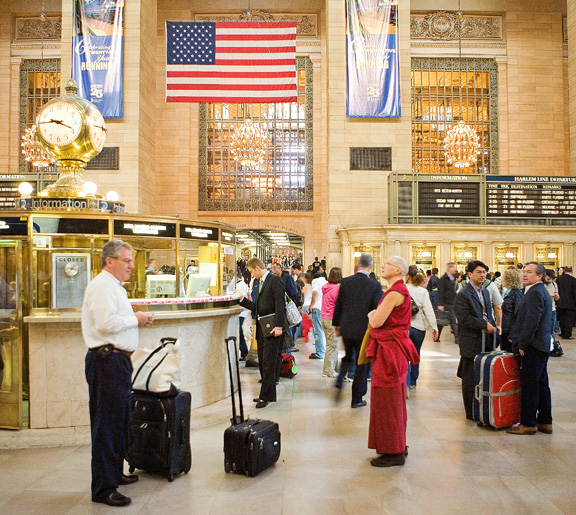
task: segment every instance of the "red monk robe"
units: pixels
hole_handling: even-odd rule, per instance
[[[408,290],[403,282],[399,279],[384,294],[380,302],[393,290],[405,296],[404,303],[394,308],[388,318],[380,328],[372,328],[370,334],[371,338],[366,350],[367,357],[371,359],[372,378],[371,382],[370,419],[368,447],[380,454],[399,454],[404,452],[406,447],[406,428],[407,422],[406,399],[406,380],[408,368],[408,361],[415,364],[419,363],[420,358],[409,336],[409,329],[411,321],[411,302]]]

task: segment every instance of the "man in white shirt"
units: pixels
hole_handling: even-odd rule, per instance
[[[150,325],[154,318],[152,314],[133,311],[122,283],[129,280],[134,264],[132,246],[120,240],[112,240],[102,248],[102,271],[86,287],[82,309],[82,330],[85,343],[88,348],[85,364],[85,373],[89,388],[89,398],[92,444],[92,501],[114,506],[127,506],[132,500],[116,491],[118,486],[134,483],[138,480],[138,476],[124,476],[123,467],[128,429],[132,365],[129,357],[138,346],[138,328]]]

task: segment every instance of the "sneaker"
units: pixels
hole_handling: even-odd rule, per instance
[[[354,379],[353,378],[345,377],[344,376],[344,381],[347,382],[352,383]]]
[[[331,378],[336,378],[340,375],[338,373],[330,374],[324,374],[323,372],[322,377]]]

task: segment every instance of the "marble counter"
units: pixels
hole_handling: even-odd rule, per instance
[[[58,316],[26,316],[24,321],[28,328],[29,337],[30,397],[30,428],[69,427],[89,425],[88,389],[84,374],[84,362],[86,351],[81,332],[80,313]],[[229,395],[229,386],[224,339],[230,335],[237,336],[239,314],[243,308],[233,307],[192,311],[155,312],[155,321],[151,326],[140,330],[140,347],[154,348],[162,337],[170,336],[180,339],[180,352],[184,357],[181,389],[192,393],[192,409],[219,401]]]

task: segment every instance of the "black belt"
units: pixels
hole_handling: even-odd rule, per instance
[[[107,348],[111,347],[110,352],[115,352],[125,356],[129,357],[132,355],[133,351],[128,351],[116,348],[113,344],[108,344],[97,347],[91,348],[90,350],[97,352],[101,349]]]

